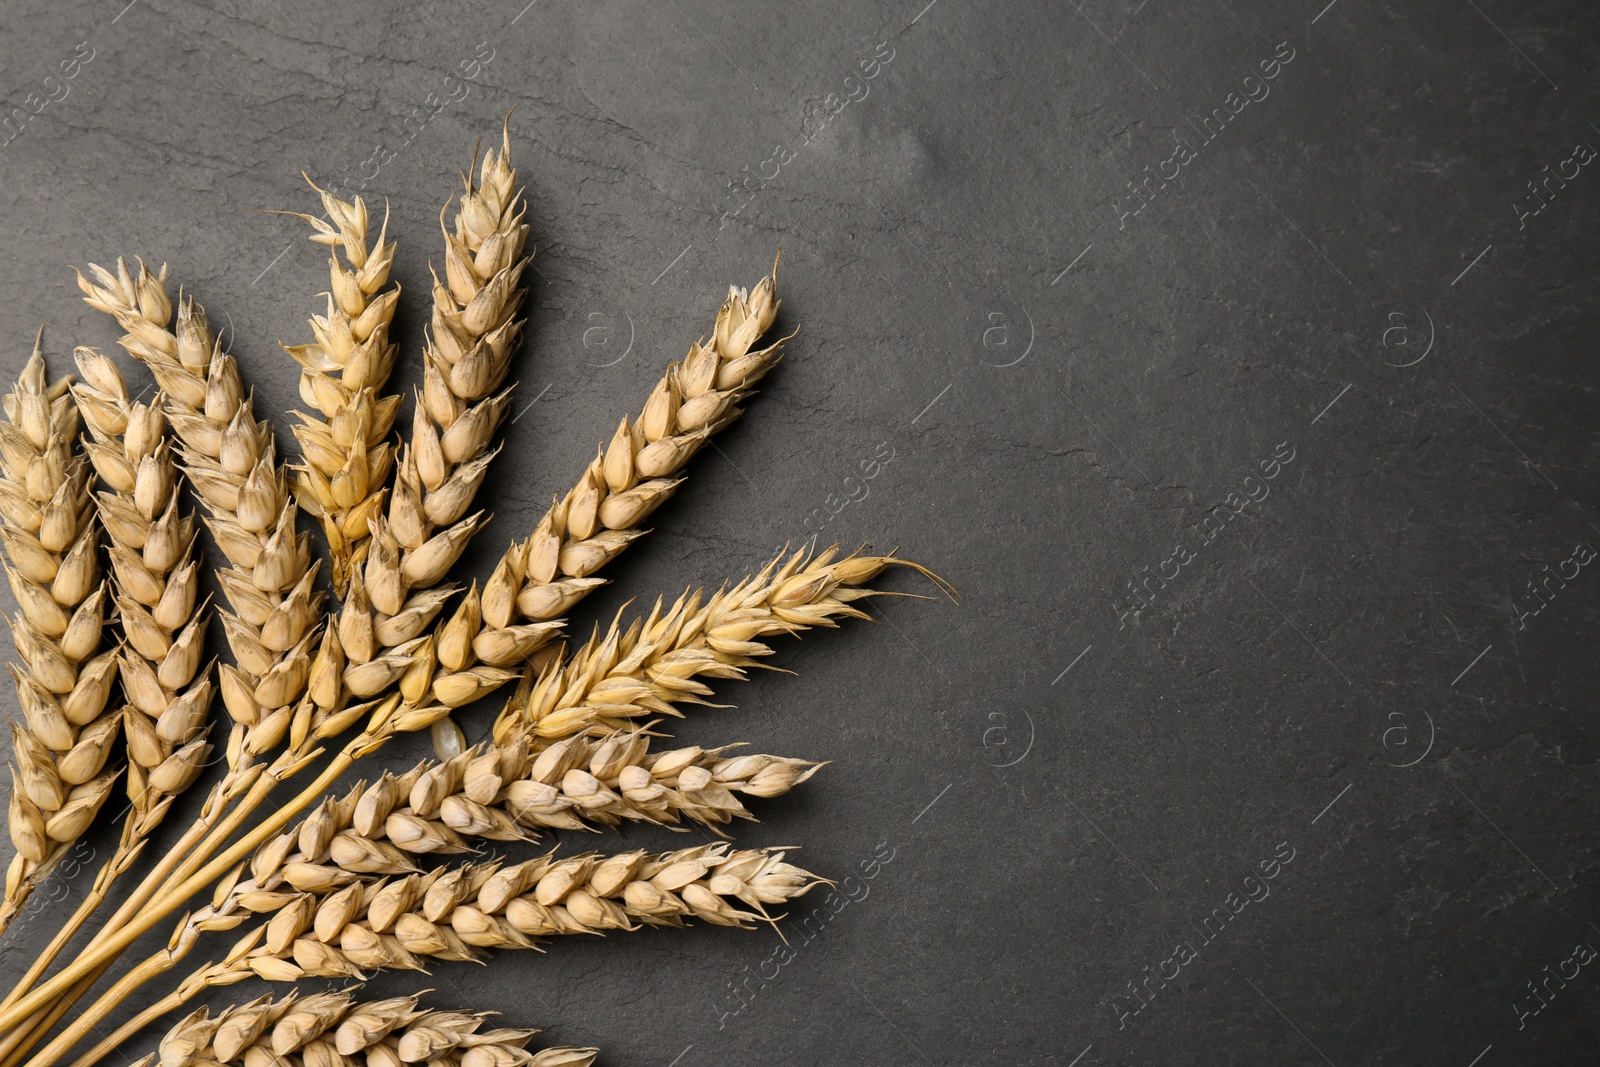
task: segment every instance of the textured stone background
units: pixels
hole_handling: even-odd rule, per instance
[[[7,7],[0,89],[16,108],[83,42],[94,58],[0,150],[4,371],[15,373],[40,322],[57,367],[77,342],[113,346],[115,329],[80,303],[67,265],[141,254],[209,307],[270,411],[295,404],[292,369],[274,342],[302,340],[327,270],[298,222],[257,208],[315,209],[299,173],[389,200],[407,293],[399,340],[416,352],[440,206],[472,152],[508,111],[539,250],[520,390],[535,405],[507,431],[485,554],[524,530],[711,319],[727,283],[753,284],[782,245],[784,320],[801,334],[745,421],[727,433],[577,622],[580,631],[625,601],[745,573],[787,539],[897,545],[959,585],[965,601],[880,601],[882,620],[784,646],[779,674],[728,690],[740,709],[695,713],[679,736],[835,761],[821,776],[738,832],[741,843],[802,844],[807,865],[839,877],[891,849],[893,860],[772,979],[773,931],[658,930],[377,980],[381,992],[435,987],[434,1004],[499,1010],[555,1041],[602,1045],[606,1064],[1003,1064],[1192,1063],[1568,1064],[1594,1055],[1600,971],[1586,967],[1540,1011],[1530,989],[1585,942],[1600,947],[1592,830],[1597,812],[1594,642],[1600,579],[1588,566],[1535,615],[1527,584],[1600,537],[1594,518],[1596,175],[1586,166],[1535,215],[1529,184],[1596,143],[1592,13],[1579,3],[1325,1],[831,4],[597,3],[365,4],[28,1]],[[1292,57],[1209,145],[1193,129],[1273,54]],[[1211,942],[1197,927],[1276,852],[1294,858]],[[1183,941],[1199,953],[1140,1010],[1128,993]],[[1129,182],[1171,166],[1176,136],[1200,151],[1140,212]],[[881,446],[895,457],[859,499],[833,514],[857,465]],[[0,941],[2,967],[14,974],[49,934],[44,921]],[[1208,508],[1268,492],[1207,539]],[[462,100],[459,65],[492,52]],[[686,836],[630,831],[626,843],[677,844]]]

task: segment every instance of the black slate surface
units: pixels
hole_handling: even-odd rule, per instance
[[[80,303],[67,265],[144,255],[207,305],[270,412],[295,406],[293,370],[274,342],[302,340],[327,270],[297,221],[254,209],[315,210],[299,173],[388,203],[400,244],[402,379],[414,381],[439,204],[508,110],[539,252],[520,380],[524,402],[484,501],[496,514],[475,567],[528,527],[669,362],[707,329],[726,284],[753,284],[780,246],[790,357],[576,622],[578,633],[625,602],[746,573],[785,540],[897,546],[958,585],[964,601],[879,600],[881,620],[784,645],[777,674],[726,691],[739,710],[696,712],[677,735],[835,762],[737,833],[740,843],[802,845],[806,865],[852,882],[819,932],[788,926],[792,960],[773,931],[648,931],[374,981],[383,994],[431,986],[434,1005],[498,1010],[552,1042],[601,1045],[605,1064],[1442,1064],[1570,1064],[1594,1058],[1600,973],[1575,962],[1600,941],[1594,895],[1596,568],[1594,372],[1595,18],[1585,4],[1486,0],[1139,3],[616,4],[69,3],[8,7],[0,79],[13,124],[0,148],[4,371],[15,374],[39,324],[58,368],[77,342],[113,347],[115,328]],[[39,916],[0,941],[3,971],[18,974],[90,882],[89,861]],[[675,846],[686,836],[633,830],[572,847]],[[398,765],[427,751],[415,738],[391,756]],[[149,1031],[112,1063],[153,1048]],[[876,478],[846,481],[876,455]]]

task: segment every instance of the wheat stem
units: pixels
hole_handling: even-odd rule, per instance
[[[134,992],[146,982],[170,970],[193,947],[192,937],[187,943],[155,954],[132,969],[114,984],[43,1049],[28,1061],[29,1067],[47,1067],[54,1064],[89,1034],[97,1030],[99,1023],[113,1012]],[[180,995],[176,992],[152,1005],[141,1017],[148,1015],[140,1025],[145,1024],[184,1002],[181,998],[169,1007],[165,1004]]]
[[[238,812],[257,793],[253,793],[232,810],[214,806],[211,815],[194,821],[114,913],[91,938],[91,946],[99,943],[136,915],[155,894],[174,880],[181,881],[198,868],[206,853],[196,848],[211,830],[216,829],[218,818],[225,814],[238,814],[215,840],[226,840],[241,824],[248,811]],[[10,1031],[0,1043],[0,1067],[14,1067],[34,1044],[93,987],[110,967],[109,962],[99,966],[73,989],[59,997],[47,1012]],[[67,942],[59,934],[47,953],[29,971],[0,1006],[8,1006],[26,992]],[[79,912],[86,915],[93,910],[87,897]],[[269,784],[260,797],[271,791]]]
[[[151,1023],[175,1010],[186,1002],[182,991],[174,991],[150,1005],[97,1044],[88,1052],[74,1061],[71,1067],[91,1067]],[[61,1057],[59,1052],[54,1060],[44,1061],[51,1063],[56,1062]]]
[[[91,944],[119,929],[131,916],[135,915],[182,863],[213,824],[215,820],[199,819],[194,822],[123,902],[119,908],[93,936]],[[32,1019],[32,1029],[27,1024],[12,1029],[0,1042],[0,1067],[11,1067],[95,984],[106,969],[106,965],[99,968],[70,992],[60,997],[46,1015]],[[0,1008],[9,1006],[28,991],[69,940],[71,931],[103,900],[94,900],[91,892],[69,923],[0,1004]],[[25,1039],[27,1044],[20,1053],[14,1051]]]
[[[317,800],[353,763],[364,746],[358,742],[373,740],[371,734],[363,734],[342,752],[301,793],[175,887],[166,888],[122,928],[97,941],[44,984],[0,1012],[0,1030],[7,1030],[35,1013],[103,965],[110,963],[131,943],[175,911],[279,830],[306,807]]]
[[[604,582],[592,573],[644,532],[635,528],[682,480],[645,475],[678,472],[708,435],[737,417],[736,403],[780,358],[782,342],[754,352],[751,347],[769,328],[778,311],[774,272],[750,293],[732,289],[717,316],[710,346],[696,345],[682,368],[674,365],[658,384],[639,419],[599,457],[565,501],[554,505],[530,540],[507,553],[480,599],[475,589],[452,618],[437,628],[419,665],[411,653],[399,658],[386,685],[401,684],[414,677],[421,683],[405,695],[412,702],[430,695],[442,705],[431,708],[410,705],[392,718],[385,730],[416,730],[440,720],[448,708],[469,702],[517,676],[499,664],[519,663],[555,634],[553,622],[517,626],[516,619],[551,615],[553,604],[570,605]],[[310,670],[312,694],[325,717],[311,736],[321,738],[346,728],[349,669],[328,699],[317,697],[318,679],[335,642],[326,641]],[[560,578],[541,579],[544,559],[553,543]],[[378,730],[360,741],[370,751],[385,742],[390,733]],[[252,798],[233,805],[241,820],[260,802]],[[636,432],[643,447],[632,447]]]
[[[95,885],[45,949],[34,961],[0,1006],[9,1005],[28,991],[104,900],[115,877],[107,877],[107,872],[116,870],[115,864],[121,851],[117,852],[102,869]],[[5,1034],[0,1040],[0,1067],[13,1067],[81,997],[88,987],[80,987],[73,995],[62,998],[42,1017],[38,1016]]]
[[[461,703],[467,688],[479,695],[515,676],[499,664],[516,662],[553,636],[554,626],[517,626],[515,618],[538,618],[557,613],[556,602],[571,604],[600,582],[590,575],[642,532],[635,527],[678,484],[672,477],[706,438],[739,414],[734,404],[748,394],[749,386],[776,361],[780,345],[756,353],[748,350],[770,324],[777,310],[771,277],[758,286],[754,299],[734,290],[719,316],[712,345],[696,346],[682,370],[671,368],[633,428],[626,423],[566,502],[556,504],[532,540],[507,554],[479,605],[473,606],[489,624],[471,640],[468,654],[442,666],[449,670],[448,681],[431,695],[449,707]],[[92,303],[117,315],[131,335],[123,343],[148,363],[172,394],[188,397],[189,410],[216,417],[215,407],[229,420],[225,431],[244,438],[245,451],[257,457],[252,476],[262,470],[263,442],[271,443],[263,425],[252,425],[231,360],[221,354],[220,343],[210,335],[198,310],[185,303],[177,333],[165,328],[166,314],[153,315],[139,300],[151,290],[160,292],[160,278],[152,279],[143,269],[136,283],[122,267],[118,277],[96,270],[99,286],[83,285]],[[434,668],[430,649],[406,648],[398,666],[400,675],[420,675],[420,692],[406,692],[405,677],[385,678],[378,690],[398,682],[409,703],[387,729],[364,735],[358,746],[370,751],[398,729],[415,729],[437,719],[443,711],[416,706],[428,693]],[[513,214],[512,178],[503,152],[497,159],[485,159],[484,184],[475,190],[470,180],[462,208],[464,223],[458,222],[458,238],[464,225],[484,231],[483,219],[476,223],[471,216],[494,200],[501,221],[488,220],[488,229],[505,230],[504,219],[513,218],[512,228],[522,232],[519,209]],[[443,313],[446,326],[460,326],[489,309],[495,311],[481,325],[492,334],[509,325],[509,307],[521,265],[512,254],[487,280],[478,279],[488,297],[450,304],[456,320]],[[206,873],[222,873],[225,857],[243,854],[238,845],[196,870],[196,866],[220,841],[226,831],[214,827],[190,858],[164,882],[152,906],[141,913],[138,925],[147,928],[155,913],[167,911]],[[447,366],[463,372],[474,351],[490,360],[493,382],[479,389],[492,389],[505,372],[500,352],[485,350],[489,335],[467,352],[444,351],[463,338],[459,328],[441,340],[438,320],[433,340],[441,359],[429,365],[443,375]],[[280,736],[292,726],[297,746],[325,735],[325,730],[299,726],[304,712],[284,705],[252,724],[247,738]],[[202,460],[190,464],[203,472],[196,488],[214,490],[220,464],[204,465],[205,458],[222,459],[219,449],[207,447],[216,428],[192,421],[176,428],[189,430],[187,458],[198,452]],[[130,928],[114,932],[73,965],[81,975],[129,942],[134,935]],[[477,442],[464,455],[463,463],[473,463],[473,455],[482,455],[500,411],[477,419],[489,425],[485,432],[462,411],[452,417],[475,431],[464,435]],[[367,663],[348,665],[331,707],[320,701],[312,719],[344,716],[347,694],[360,695],[351,684],[351,672]],[[242,823],[271,784],[263,778],[235,808],[229,821]],[[224,692],[230,711],[244,703],[242,719],[250,715],[249,702],[239,700],[239,671],[224,675]],[[304,656],[292,655],[279,662],[288,676],[285,689],[298,688],[299,676],[287,661],[304,664]],[[302,624],[309,631],[309,611],[299,609],[287,627],[293,633]],[[302,793],[279,817],[301,810],[315,798]],[[550,534],[555,533],[554,569],[544,574]],[[207,500],[225,532],[229,515],[217,515],[218,500]],[[264,476],[238,490],[259,489],[272,478]],[[237,627],[230,627],[230,643],[250,651],[249,643],[235,640]],[[456,271],[459,250],[454,245],[446,266]],[[511,245],[502,239],[502,249],[482,259],[492,263]],[[533,592],[522,605],[516,604],[518,590]],[[440,430],[456,426],[437,419],[434,426]],[[339,761],[346,767],[352,754],[348,748]],[[246,755],[266,746],[246,744]],[[249,835],[251,840],[260,840],[260,827]],[[373,571],[374,557],[369,555],[366,570]],[[231,596],[236,611],[243,613],[240,604]],[[429,407],[425,389],[421,408]],[[451,278],[451,289],[457,288],[458,277]],[[241,746],[231,743],[230,752],[238,752]],[[442,304],[436,291],[436,313]],[[473,268],[483,265],[475,258]],[[453,301],[462,294],[450,293]]]

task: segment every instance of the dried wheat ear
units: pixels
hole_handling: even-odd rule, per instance
[[[19,610],[10,625],[21,668],[11,666],[24,721],[12,725],[14,758],[8,828],[16,853],[8,869],[3,920],[9,922],[16,910],[89,825],[115,785],[121,768],[106,770],[123,716],[109,704],[120,659],[116,648],[105,649],[101,633],[116,605],[101,573],[97,548],[98,521],[90,492],[90,469],[78,447],[79,413],[64,379],[51,384],[37,343],[13,391],[3,398],[7,423],[0,423],[0,539],[4,543],[6,577]]]
[[[274,981],[294,981],[304,977],[362,977],[378,969],[424,969],[430,960],[474,961],[484,958],[483,949],[536,949],[541,938],[658,926],[681,926],[689,919],[738,928],[773,919],[767,909],[802,895],[823,880],[785,860],[785,851],[769,849],[734,850],[717,843],[657,855],[638,850],[612,855],[545,856],[512,865],[489,863],[439,868],[398,877],[358,874],[303,862],[270,849],[258,854],[250,877],[219,887],[216,903],[193,914],[178,942],[199,932],[233,928],[253,914],[270,914],[269,921],[239,939],[222,962],[204,967],[190,979],[191,989],[230,984],[252,975]]]
[[[491,1014],[418,1009],[419,995],[361,1002],[346,990],[302,996],[295,992],[275,999],[269,995],[225,1009],[214,1016],[204,1007],[175,1024],[160,1041],[157,1051],[136,1062],[134,1067],[191,1067],[399,1067],[403,1064],[422,1064],[431,1067],[591,1067],[598,1050],[560,1046],[531,1052],[525,1047],[536,1030],[485,1027]]]
[[[255,418],[252,397],[243,386],[235,359],[224,352],[202,309],[186,298],[178,304],[175,321],[161,275],[141,269],[136,277],[120,260],[116,274],[91,264],[93,279],[78,278],[90,304],[113,315],[127,332],[120,344],[149,368],[161,391],[165,416],[178,441],[179,460],[188,481],[209,511],[207,526],[229,565],[216,574],[231,611],[219,612],[234,663],[220,665],[220,692],[229,715],[242,728],[228,746],[231,765],[271,752],[289,732],[297,700],[305,690],[322,599],[308,535],[297,533],[287,465],[278,457],[270,425]]]

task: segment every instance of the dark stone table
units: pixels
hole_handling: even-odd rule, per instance
[[[834,761],[818,778],[736,830],[739,843],[804,846],[803,863],[852,884],[800,907],[782,929],[650,931],[374,980],[381,994],[433,987],[430,1004],[499,1011],[551,1042],[601,1045],[605,1064],[1440,1064],[1572,1064],[1595,1056],[1600,970],[1577,962],[1600,946],[1593,843],[1597,803],[1595,421],[1595,18],[1583,5],[1482,0],[1195,5],[1154,2],[822,4],[368,4],[31,1],[8,9],[0,73],[9,118],[0,152],[7,377],[17,372],[40,322],[56,367],[79,342],[114,348],[115,328],[80,302],[68,266],[143,255],[204,302],[285,435],[295,370],[275,342],[304,340],[328,272],[300,221],[257,209],[317,210],[301,174],[389,206],[400,247],[402,383],[415,382],[440,205],[507,112],[538,249],[516,419],[483,500],[496,516],[462,573],[480,575],[710,324],[727,284],[753,285],[779,248],[789,357],[763,390],[573,624],[580,635],[627,601],[746,574],[786,541],[897,546],[959,587],[963,600],[875,600],[878,620],[781,644],[776,673],[722,690],[739,709],[695,711],[676,736]],[[5,972],[19,973],[70,900],[0,941]],[[681,846],[698,835],[632,830],[567,847]],[[259,994],[249,985],[216,992],[215,1005]],[[426,753],[412,737],[391,766]],[[932,592],[908,574],[887,588]]]

